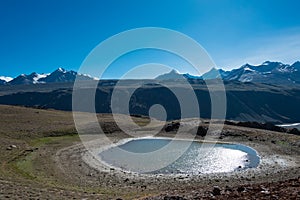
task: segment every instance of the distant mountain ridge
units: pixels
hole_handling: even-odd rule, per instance
[[[32,73],[28,75],[22,74],[13,79],[8,77],[7,76],[5,81],[4,77],[2,80],[0,77],[0,85],[27,85],[35,84],[56,83],[61,83],[74,82],[76,78],[80,79],[81,80],[94,80],[96,79],[88,75],[80,74],[74,71],[68,71],[62,68],[58,68],[58,69],[49,74],[39,74],[35,72]]]
[[[285,84],[300,83],[300,62],[298,61],[291,65],[285,64],[278,62],[272,62],[268,61],[258,66],[249,65],[249,64],[244,65],[238,69],[235,69],[231,71],[230,72],[224,79],[229,81],[233,80],[243,82],[269,83]]]
[[[205,80],[212,79],[222,79],[226,81],[251,82],[259,83],[284,84],[289,84],[300,83],[300,62],[298,61],[291,65],[280,63],[282,62],[275,62],[267,61],[257,66],[246,64],[237,69],[234,69],[230,71],[224,71],[223,69],[219,69],[213,68],[209,71],[205,73],[201,76],[195,76],[188,74],[181,74],[174,70],[168,73],[158,76],[156,79],[160,80],[185,78],[190,79],[201,79]]]
[[[226,81],[251,82],[256,83],[283,84],[291,84],[300,83],[300,62],[298,61],[291,65],[277,62],[266,61],[260,65],[254,66],[256,65],[245,64],[239,68],[228,71],[221,69],[212,68],[211,70],[205,73],[201,76],[196,76],[186,73],[182,74],[175,70],[172,70],[168,73],[162,74],[155,78],[157,80],[180,79],[199,79],[203,80],[212,79],[222,79]],[[0,85],[27,85],[34,84],[57,83],[62,83],[73,82],[77,79],[82,80],[97,80],[89,75],[81,74],[74,71],[68,71],[62,68],[59,68],[53,72],[49,74],[39,74],[34,72],[28,75],[23,74],[13,79],[9,77],[0,76]]]

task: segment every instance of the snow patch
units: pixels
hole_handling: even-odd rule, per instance
[[[279,68],[278,71],[281,72],[285,73],[286,72],[290,72],[290,70],[286,68]]]
[[[244,68],[245,71],[249,71],[254,72],[256,71],[248,67]]]
[[[10,77],[0,76],[0,80],[2,80],[6,82],[8,82],[14,79]]]
[[[239,78],[239,81],[244,82],[251,82],[253,79],[253,77],[247,76],[243,76]]]
[[[50,74],[36,74],[36,75],[33,79],[33,84],[43,83],[45,82],[40,82],[39,79],[44,78],[45,78]]]
[[[59,69],[58,67],[58,71],[64,73],[68,72],[64,69],[60,67]]]
[[[78,73],[78,75],[79,75],[91,78],[92,79],[97,81],[100,80],[100,79],[92,76],[88,74],[84,74]]]

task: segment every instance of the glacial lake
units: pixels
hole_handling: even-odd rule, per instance
[[[112,167],[118,168],[127,171],[140,173],[161,174],[189,174],[194,175],[198,174],[217,173],[230,172],[242,170],[249,168],[254,168],[258,166],[260,161],[260,158],[254,149],[244,145],[238,144],[230,144],[216,143],[218,144],[205,143],[197,141],[174,140],[163,138],[144,138],[140,139],[130,140],[124,143],[105,150],[99,153],[101,160]],[[154,152],[153,156],[148,154]],[[161,164],[166,166],[161,167]],[[163,148],[171,146],[170,148]]]

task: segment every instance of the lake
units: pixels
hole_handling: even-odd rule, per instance
[[[254,168],[258,166],[260,161],[260,158],[254,149],[244,145],[238,144],[227,144],[219,143],[215,144],[196,141],[174,140],[163,138],[143,138],[141,139],[130,140],[122,144],[110,148],[99,153],[101,160],[113,167],[119,168],[123,170],[140,173],[163,174],[192,174],[215,173],[230,172],[247,169],[248,168]]]

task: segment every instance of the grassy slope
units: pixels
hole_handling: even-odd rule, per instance
[[[1,105],[0,108],[1,113],[0,118],[0,139],[1,137],[0,156],[1,164],[0,177],[4,177],[7,178],[15,175],[17,176],[14,170],[18,169],[18,166],[25,169],[29,169],[31,164],[27,161],[22,160],[18,165],[14,165],[18,159],[22,159],[27,155],[31,154],[34,149],[52,140],[54,140],[48,136],[63,135],[71,135],[76,133],[72,116],[70,112],[66,112],[50,110],[42,110],[19,107]],[[18,147],[11,150],[6,149],[11,145],[15,145]],[[25,175],[23,172],[20,174]],[[75,134],[73,138],[76,138]],[[20,172],[22,171],[16,170]]]
[[[12,181],[13,188],[7,184],[7,188],[4,184],[0,190],[17,190],[20,196],[18,197],[26,198],[27,193],[31,193],[38,192],[42,188],[48,192],[44,194],[50,195],[51,198],[56,199],[64,198],[60,195],[65,195],[67,199],[73,197],[86,197],[90,195],[98,199],[97,194],[103,194],[106,196],[113,196],[115,191],[102,190],[101,188],[88,188],[80,187],[69,182],[65,182],[61,180],[55,170],[55,164],[52,159],[52,155],[59,149],[80,142],[80,140],[75,128],[72,113],[63,111],[35,109],[22,107],[12,106],[0,105],[0,136],[1,140],[0,147],[0,181]],[[143,125],[147,124],[148,119],[136,118],[134,120],[139,124]],[[99,115],[103,121],[111,121],[111,116]],[[133,194],[125,193],[121,196],[131,199]],[[6,149],[12,145],[16,145],[18,147],[11,150]],[[65,194],[56,193],[57,188]],[[49,196],[44,196],[39,193],[39,197],[49,198]],[[0,191],[0,198],[3,197]],[[30,189],[26,188],[30,185]]]

